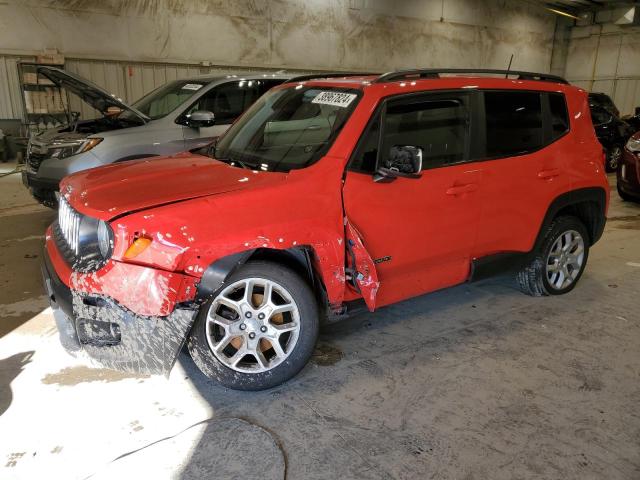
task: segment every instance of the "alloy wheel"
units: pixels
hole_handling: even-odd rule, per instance
[[[618,146],[616,146],[611,149],[609,156],[609,166],[611,170],[617,170],[620,160],[622,156],[622,149]]]
[[[568,287],[575,281],[579,274],[584,263],[585,244],[583,238],[580,233],[574,230],[570,230],[561,234],[554,242],[548,255],[546,265],[546,274],[549,285],[556,290],[562,290]]]
[[[207,314],[206,325],[207,341],[212,352],[217,359],[226,366],[236,371],[246,373],[258,373],[270,370],[283,362],[289,356],[296,344],[300,331],[300,315],[298,307],[292,297],[285,288],[276,282],[262,278],[247,278],[235,282],[226,287],[213,301]]]

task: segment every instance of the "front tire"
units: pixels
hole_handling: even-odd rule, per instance
[[[523,292],[533,296],[561,295],[570,292],[575,286],[584,272],[589,254],[589,235],[584,225],[578,218],[571,216],[562,216],[553,220],[546,230],[543,240],[532,261],[517,274],[517,280],[520,287]]]
[[[224,285],[201,309],[187,344],[190,353],[195,363],[204,374],[229,388],[240,390],[260,390],[274,387],[293,377],[305,366],[312,354],[318,337],[319,325],[318,307],[313,294],[307,283],[296,273],[278,264],[264,261],[253,261],[242,266],[226,280]]]

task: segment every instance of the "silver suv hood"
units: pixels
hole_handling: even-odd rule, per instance
[[[114,95],[109,93],[100,87],[85,79],[67,71],[53,67],[41,66],[37,68],[37,73],[41,74],[50,80],[57,86],[75,94],[92,107],[100,112],[104,115],[109,107],[117,107],[124,110],[128,110],[138,117],[145,123],[151,119],[133,107],[126,104]]]

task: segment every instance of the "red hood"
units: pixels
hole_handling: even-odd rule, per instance
[[[137,160],[96,168],[76,173],[64,179],[61,185],[61,192],[74,208],[84,214],[105,220],[109,220],[120,215],[153,207],[199,197],[218,194],[284,180],[285,174],[259,172],[233,167],[213,159],[199,155],[185,153],[171,157]]]

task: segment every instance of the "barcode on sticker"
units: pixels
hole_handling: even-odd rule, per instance
[[[345,108],[356,98],[356,94],[345,93],[339,92],[323,91],[316,95],[312,101],[312,103],[330,105]]]
[[[182,89],[192,90],[196,91],[200,89],[204,85],[199,84],[195,84],[190,83],[183,85]]]

